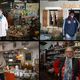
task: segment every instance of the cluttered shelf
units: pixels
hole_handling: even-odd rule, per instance
[[[4,3],[6,4],[1,4],[1,5],[3,9],[3,14],[6,18],[8,23],[8,28],[7,33],[6,40],[39,40],[39,26],[40,28],[39,19],[39,4],[37,3],[33,3],[19,2],[16,2],[12,3],[8,3],[10,4]]]

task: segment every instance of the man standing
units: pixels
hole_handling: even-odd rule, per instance
[[[7,36],[8,24],[6,17],[4,16],[1,9],[0,10],[0,36],[2,40],[5,40],[6,35]]]
[[[80,68],[79,64],[79,60],[75,58],[74,57],[74,52],[72,48],[71,47],[67,47],[65,51],[65,58],[57,59],[59,60],[54,61],[53,65],[55,74],[57,74],[58,78],[58,79],[55,80],[79,80],[78,76],[80,75],[80,70],[79,66]]]
[[[78,20],[74,17],[74,11],[72,9],[69,14],[68,18],[65,19],[63,25],[63,35],[66,41],[67,40],[76,40],[76,34],[78,30],[78,26],[79,24]]]
[[[6,65],[6,63],[2,53],[0,53],[0,80],[5,80],[4,72],[4,68]]]

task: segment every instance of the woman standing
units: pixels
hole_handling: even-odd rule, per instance
[[[6,18],[3,14],[2,10],[0,8],[0,37],[2,40],[6,40],[5,39],[7,35],[8,27],[8,23]]]

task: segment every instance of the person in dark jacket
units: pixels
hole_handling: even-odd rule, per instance
[[[72,48],[71,47],[67,47],[65,51],[65,57],[60,59],[55,60],[53,64],[54,72],[57,76],[56,80],[80,80],[79,78],[80,72],[80,63],[78,59],[76,58],[74,58],[74,52]]]
[[[66,41],[67,40],[76,40],[76,34],[78,30],[79,24],[78,20],[74,17],[74,11],[72,9],[69,14],[68,18],[65,19],[63,25],[63,35]]]

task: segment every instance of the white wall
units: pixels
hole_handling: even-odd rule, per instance
[[[69,5],[74,5],[75,9],[77,9],[76,7],[78,7],[77,4],[78,5],[80,6],[80,5],[80,1],[49,1],[51,2],[47,1],[40,1],[40,19],[41,25],[43,20],[42,21],[43,14],[42,16],[43,12],[43,9],[44,11],[46,7],[59,7],[63,9],[63,18],[66,18],[67,17],[69,13],[68,14],[68,10],[72,9],[70,8],[63,8],[64,6],[62,5],[69,4],[67,5],[71,4]],[[79,8],[78,9],[80,9],[80,8],[79,6]],[[75,5],[76,3],[76,6]]]
[[[18,49],[23,47],[21,43],[22,42],[16,42],[16,47],[14,48],[13,46],[13,42],[8,42],[4,44],[5,47],[3,51],[14,50],[14,49]],[[2,46],[1,44],[0,46]]]
[[[34,48],[36,49],[31,49],[32,53],[32,60],[35,59],[39,59],[39,48]]]
[[[32,59],[31,63],[33,63],[34,59],[39,59],[39,43],[37,42],[28,42],[30,43],[25,46],[28,47],[30,49],[28,50],[32,52],[31,57]],[[8,42],[4,44],[6,45],[5,46],[4,50],[2,48],[2,44],[1,46],[2,43],[0,45],[0,51],[4,51],[12,50],[23,48],[24,46],[22,46],[22,42],[18,42],[16,43],[16,47],[14,49],[13,44],[13,42]],[[24,62],[25,58],[23,58],[22,62]],[[25,53],[20,53],[23,54]]]

